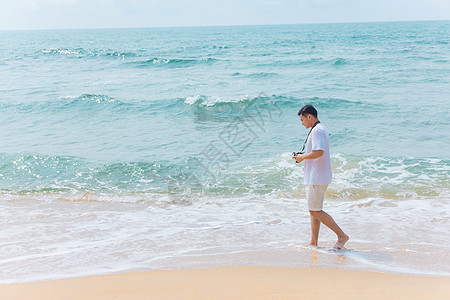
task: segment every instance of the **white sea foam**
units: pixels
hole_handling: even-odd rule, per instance
[[[290,244],[306,244],[309,238],[309,220],[304,197],[301,193],[296,197],[283,197],[279,195],[251,195],[231,198],[215,197],[204,197],[195,201],[187,199],[183,206],[160,194],[160,206],[144,201],[117,200],[89,202],[89,195],[84,201],[44,201],[24,196],[0,200],[1,227],[5,228],[0,246],[0,282],[4,283],[78,276],[139,269],[201,267],[222,265],[226,261],[233,264],[264,264],[290,266],[308,266],[310,262],[302,260],[313,250],[300,250],[300,258],[294,258]],[[353,250],[344,255],[345,259],[338,267],[400,273],[431,275],[450,275],[449,263],[442,260],[449,249],[445,245],[449,238],[448,225],[449,216],[444,208],[450,204],[450,199],[404,200],[400,201],[375,198],[353,201],[325,201],[325,208],[351,237],[348,248]],[[330,230],[322,228],[320,239],[321,247],[333,247],[335,238]],[[333,258],[321,253],[321,267],[334,267]],[[434,259],[441,256],[439,263]]]
[[[214,96],[194,95],[196,96],[192,96],[186,97],[184,102],[189,105],[194,105],[194,104],[208,107],[213,106],[220,103],[233,103],[244,102],[255,99],[255,97],[246,96],[234,97],[226,97]]]

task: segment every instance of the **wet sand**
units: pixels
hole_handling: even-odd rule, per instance
[[[235,267],[223,267],[204,269],[178,270],[162,270],[136,273],[105,275],[26,283],[0,285],[0,299],[6,299],[389,299],[447,299],[450,294],[450,277],[423,277],[347,270],[303,268],[269,267],[259,266],[239,266]]]

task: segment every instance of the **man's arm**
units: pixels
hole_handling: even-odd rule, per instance
[[[314,150],[308,153],[302,154],[298,154],[292,158],[295,159],[299,163],[306,159],[315,159],[320,157],[324,154],[324,150]]]

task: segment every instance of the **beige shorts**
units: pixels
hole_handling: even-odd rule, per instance
[[[307,185],[306,188],[306,198],[308,206],[309,211],[321,211],[323,208],[323,203],[326,190],[328,185]]]

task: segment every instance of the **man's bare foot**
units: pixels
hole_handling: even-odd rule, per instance
[[[349,240],[349,236],[345,234],[343,236],[339,236],[338,239],[337,243],[335,244],[334,248],[339,250],[344,249],[345,249],[344,247],[345,243]]]

